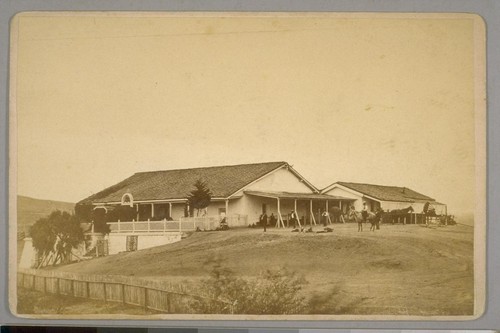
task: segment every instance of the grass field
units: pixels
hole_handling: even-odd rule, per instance
[[[193,285],[210,275],[211,263],[217,261],[241,277],[253,278],[264,270],[284,267],[304,276],[308,282],[301,291],[308,301],[308,312],[331,314],[392,314],[415,315],[471,315],[473,311],[473,227],[460,225],[432,229],[417,225],[385,225],[375,232],[366,231],[358,233],[356,224],[335,225],[333,233],[293,233],[289,230],[271,229],[265,233],[260,229],[238,229],[222,232],[197,232],[180,242],[140,251],[119,254],[55,268],[59,270],[100,274],[137,276],[183,283]]]
[[[126,313],[130,315],[150,315],[156,313],[153,311],[146,311],[140,307],[125,305],[118,303],[109,303],[93,300],[89,300],[66,296],[45,294],[40,292],[18,288],[17,296],[18,300],[17,312],[21,314],[48,314],[67,315],[76,314],[81,315],[101,313],[112,314],[119,314]]]

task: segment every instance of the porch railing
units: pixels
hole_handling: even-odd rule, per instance
[[[112,233],[148,233],[152,232],[156,233],[161,232],[174,232],[193,231],[198,228],[201,230],[214,230],[220,226],[220,222],[221,220],[219,216],[205,216],[203,217],[181,217],[180,220],[170,221],[165,220],[159,221],[128,221],[108,222],[108,224]],[[226,217],[229,227],[236,226],[247,225],[247,215],[231,215]]]

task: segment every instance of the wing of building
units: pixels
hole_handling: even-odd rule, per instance
[[[378,208],[388,211],[403,209],[407,208],[411,206],[416,213],[420,213],[424,211],[424,207],[428,203],[435,209],[437,214],[446,214],[446,205],[438,202],[433,198],[417,192],[407,187],[389,186],[359,183],[345,182],[336,182],[321,190],[321,194],[336,195],[355,199],[354,204],[356,210],[361,210],[365,201],[372,212]]]

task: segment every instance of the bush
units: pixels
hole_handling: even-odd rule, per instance
[[[30,230],[30,232],[33,242],[33,246],[37,251],[44,263],[43,259],[51,254],[55,257],[51,263],[55,264],[59,262],[64,263],[69,262],[71,250],[77,247],[84,239],[83,231],[80,227],[80,219],[73,215],[57,210],[52,212],[49,216],[37,220]]]
[[[276,270],[267,270],[263,272],[255,279],[245,279],[236,277],[229,269],[216,265],[211,273],[211,277],[202,282],[202,293],[208,296],[207,298],[201,298],[194,302],[192,306],[196,313],[214,313],[221,314],[225,313],[242,314],[296,314],[301,313],[304,309],[304,297],[300,295],[301,288],[306,282],[304,278],[300,277],[284,268]]]

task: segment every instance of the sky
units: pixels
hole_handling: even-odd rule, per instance
[[[409,187],[447,204],[451,213],[471,212],[475,204],[475,156],[478,152],[474,116],[478,112],[474,97],[477,92],[474,51],[479,46],[474,34],[475,17],[464,15],[455,17],[384,15],[262,15],[144,14],[140,15],[80,14],[41,14],[25,13],[13,21],[18,33],[12,41],[17,45],[15,61],[14,111],[17,118],[17,180],[18,194],[47,199],[76,202],[137,172],[272,161],[286,161],[317,187],[322,188],[336,181],[345,181]]]

